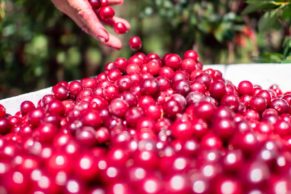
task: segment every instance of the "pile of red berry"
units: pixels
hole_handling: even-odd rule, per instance
[[[36,105],[29,101],[25,101],[21,104],[20,111],[14,115],[5,114],[5,109],[0,106],[0,193],[25,193],[44,194],[48,193],[111,194],[190,194],[194,193],[241,194],[260,194],[291,193],[291,92],[283,92],[275,85],[268,89],[264,89],[247,81],[242,81],[237,87],[224,79],[219,71],[211,69],[203,70],[196,51],[190,50],[185,52],[183,58],[176,54],[167,54],[162,58],[155,54],[138,53],[129,58],[119,58],[105,66],[105,71],[95,77],[69,82],[60,82],[52,88],[52,94],[44,96]]]
[[[104,23],[113,27],[115,32],[118,34],[123,34],[127,32],[128,30],[127,26],[123,23],[121,22],[115,22],[113,19],[115,12],[113,8],[109,6],[109,4],[108,0],[89,0],[89,2],[94,10],[99,19]]]

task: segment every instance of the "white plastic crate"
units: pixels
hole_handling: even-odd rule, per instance
[[[235,64],[231,65],[205,65],[203,69],[210,68],[220,70],[223,74],[224,78],[231,81],[236,85],[243,80],[248,80],[255,84],[261,85],[263,88],[267,88],[273,84],[278,84],[283,91],[291,91],[291,64]],[[1,100],[0,99],[0,104],[4,105],[6,109],[9,114],[13,114],[19,110],[21,102],[26,101],[24,100],[29,100],[35,103],[45,95],[51,93],[51,88],[47,88],[38,91],[25,94]]]

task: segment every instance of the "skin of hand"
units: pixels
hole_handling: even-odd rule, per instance
[[[106,30],[102,23],[97,16],[90,4],[88,0],[51,0],[56,7],[62,12],[68,16],[84,31],[90,35],[104,44],[115,49],[120,49],[122,46],[121,40],[118,37],[111,34]],[[114,17],[113,20],[115,22],[122,22],[126,25],[129,30],[131,25],[124,19],[118,17]],[[123,3],[123,0],[108,0],[109,5],[118,5]]]

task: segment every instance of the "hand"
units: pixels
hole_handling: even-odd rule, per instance
[[[104,44],[115,49],[119,49],[123,46],[119,38],[109,33],[105,28],[101,22],[92,8],[88,0],[51,0],[54,4],[59,10],[67,15],[82,29],[87,33]],[[118,17],[113,17],[114,22],[123,22],[129,30],[130,25],[127,21],[123,19]],[[113,5],[116,4],[122,4],[124,0],[108,0],[109,4]]]

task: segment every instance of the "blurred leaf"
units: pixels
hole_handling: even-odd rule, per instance
[[[237,18],[236,17],[235,13],[231,12],[229,13],[224,15],[223,18],[224,21],[233,21]]]
[[[278,12],[277,10],[273,10],[273,11],[266,12],[259,21],[259,30],[262,31],[267,31],[271,29],[275,29],[279,27],[280,27],[280,23],[278,21]]]
[[[93,47],[90,47],[86,52],[85,56],[88,63],[91,64],[96,64],[100,63],[101,59],[101,56],[99,50]]]
[[[210,23],[205,20],[204,21],[200,21],[197,27],[198,27],[198,29],[205,33],[210,33],[212,30],[213,25],[210,24],[212,23]]]
[[[69,50],[68,48],[67,55],[65,63],[65,66],[68,67],[72,68],[74,66],[78,66],[79,63],[80,65],[81,59],[81,54],[77,47],[71,47]]]
[[[273,9],[277,7],[277,5],[274,5],[272,0],[247,0],[248,5],[244,10],[242,13],[245,14],[243,15],[249,14],[253,12],[261,11],[265,10],[269,10]]]
[[[283,51],[283,55],[287,58],[291,57],[291,37],[286,37],[283,43],[284,50]]]
[[[0,21],[1,23],[4,18],[5,16],[5,3],[6,2],[2,1],[0,3]]]
[[[27,44],[27,46],[26,50],[28,54],[33,55],[37,55],[41,57],[43,57],[47,56],[48,42],[47,38],[45,36],[41,35],[36,35],[32,40],[31,42]]]
[[[231,23],[226,22],[222,22],[224,23],[221,23],[215,31],[214,34],[216,39],[220,42],[224,41],[229,39],[230,34],[232,34],[231,30],[232,28],[232,27]]]
[[[275,5],[281,6],[285,6],[291,3],[290,0],[275,0],[271,2]]]
[[[56,58],[58,63],[63,64],[64,64],[66,59],[66,55],[64,51],[61,51],[57,53]]]
[[[291,63],[291,56],[289,56],[285,58],[282,62],[283,63]]]
[[[259,62],[267,63],[271,62],[276,63],[281,63],[283,59],[283,55],[280,53],[265,53],[259,58]]]
[[[283,14],[282,15],[284,19],[290,22],[291,20],[291,1],[290,3],[282,8],[283,10]]]

